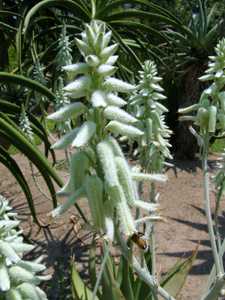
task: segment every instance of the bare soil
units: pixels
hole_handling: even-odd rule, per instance
[[[168,183],[159,186],[160,196],[160,204],[163,209],[162,213],[167,219],[166,223],[157,223],[157,261],[159,273],[161,275],[165,274],[172,265],[179,259],[189,257],[199,243],[199,248],[198,255],[187,281],[180,295],[180,299],[185,300],[191,300],[199,299],[202,292],[207,282],[207,277],[212,266],[212,253],[211,253],[203,207],[202,172],[198,160],[194,161],[175,161],[175,167],[166,171],[169,178]],[[42,254],[46,255],[45,261],[49,272],[53,273],[53,278],[50,282],[46,283],[44,287],[48,294],[50,300],[72,299],[70,292],[69,276],[70,272],[69,267],[70,258],[73,256],[79,267],[82,272],[82,276],[86,277],[86,269],[88,260],[87,251],[87,245],[90,240],[90,235],[83,225],[79,218],[78,213],[74,207],[67,214],[53,222],[46,228],[39,229],[36,225],[32,223],[27,203],[23,194],[12,175],[0,164],[0,193],[7,197],[20,216],[21,222],[25,237],[37,245],[32,257]],[[46,198],[48,195],[45,185],[40,176],[36,175],[36,180],[38,181],[39,189],[34,183],[29,165],[24,156],[20,155],[16,155],[16,160],[22,168],[34,195],[35,205],[37,209],[39,217],[45,223],[49,222],[49,218],[45,215],[52,209],[51,201]],[[220,217],[221,235],[224,234],[225,223],[224,212],[223,210]],[[87,206],[83,199],[80,204],[86,215],[87,213]],[[210,162],[211,171],[213,174],[215,163],[213,158]],[[67,175],[65,171],[60,171],[61,176],[66,180]],[[212,203],[214,196],[212,190]],[[43,193],[39,192],[41,187]]]

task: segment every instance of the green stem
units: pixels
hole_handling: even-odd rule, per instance
[[[106,248],[104,252],[104,256],[101,266],[97,279],[94,289],[93,293],[92,300],[95,300],[96,296],[100,283],[102,276],[105,266],[106,263],[109,255],[109,246],[107,243]]]
[[[209,181],[208,160],[208,156],[209,140],[209,136],[207,135],[204,140],[204,146],[202,158],[203,179],[204,195],[204,200],[205,210],[207,221],[209,235],[214,259],[216,270],[216,274],[219,276],[223,275],[222,269],[221,267],[220,260],[216,243],[216,239],[213,226],[213,222],[212,217],[210,203],[209,185]]]
[[[150,238],[151,246],[151,262],[152,268],[151,272],[156,279],[157,281],[157,275],[156,258],[156,241],[155,230],[155,226],[156,225],[152,224],[152,229]],[[151,184],[150,201],[151,203],[155,203],[155,184],[153,183]]]

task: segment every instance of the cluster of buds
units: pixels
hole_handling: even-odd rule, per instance
[[[47,83],[47,81],[44,75],[44,67],[40,62],[38,59],[34,62],[33,75],[33,79],[39,82],[43,85],[46,85]]]
[[[24,106],[22,105],[21,111],[19,119],[19,125],[21,129],[31,142],[32,141],[33,141],[34,136],[33,133],[31,126],[30,121],[26,113]]]
[[[169,149],[170,145],[168,140],[170,139],[171,132],[165,122],[165,113],[168,112],[167,108],[159,102],[167,98],[163,95],[163,89],[159,84],[162,78],[158,76],[157,67],[153,61],[146,61],[144,64],[142,69],[139,73],[140,78],[136,93],[130,100],[131,109],[134,111],[136,117],[139,121],[138,126],[144,133],[140,140],[138,151],[143,164],[152,172],[158,172],[162,170],[165,158],[172,158]]]
[[[42,280],[49,280],[50,276],[41,276],[36,274],[43,271],[47,268],[41,263],[42,257],[39,258],[34,261],[27,261],[22,259],[24,254],[32,250],[34,246],[23,242],[22,231],[18,230],[19,221],[16,219],[17,215],[13,212],[6,199],[0,195],[0,299],[7,300],[19,299],[22,300],[28,299],[37,300],[47,300],[47,296],[38,286]]]
[[[117,142],[110,134],[126,136],[135,139],[143,136],[145,132],[135,126],[139,120],[121,108],[127,103],[120,95],[124,93],[129,94],[135,90],[135,86],[113,77],[117,69],[114,65],[119,57],[115,55],[118,45],[114,44],[110,45],[112,31],[106,32],[104,23],[94,21],[85,26],[85,30],[81,35],[82,39],[76,39],[76,43],[85,61],[63,67],[70,75],[76,78],[63,88],[65,95],[72,99],[71,103],[64,106],[47,118],[59,122],[64,122],[70,119],[78,125],[53,145],[54,149],[65,149],[72,145],[76,150],[70,161],[70,176],[68,182],[57,194],[68,198],[66,202],[59,206],[52,212],[53,216],[61,215],[79,199],[84,197],[88,200],[94,226],[98,230],[106,232],[112,240],[114,224],[120,224],[121,232],[128,236],[132,236],[136,231],[136,224],[130,209],[135,206],[152,212],[157,210],[157,205],[140,201],[134,181],[152,180],[166,181],[165,176],[154,174],[145,174],[137,172],[132,172]],[[79,119],[84,122],[79,126]],[[82,102],[75,99],[83,98]]]
[[[213,81],[211,85],[206,89],[202,93],[199,103],[193,105],[183,109],[179,109],[179,113],[184,114],[193,112],[195,115],[184,116],[179,119],[184,120],[190,120],[194,122],[194,124],[200,128],[200,135],[210,134],[212,135],[216,134],[222,136],[225,134],[225,92],[223,91],[225,84],[225,39],[222,39],[218,44],[215,49],[216,56],[210,56],[209,68],[206,71],[204,76],[200,77],[200,81]]]
[[[58,72],[59,71],[61,71],[63,66],[68,65],[72,63],[72,58],[71,51],[72,53],[71,44],[69,40],[69,36],[67,34],[66,27],[67,26],[63,25],[59,40],[58,41],[58,45],[57,49],[58,51],[55,60]]]

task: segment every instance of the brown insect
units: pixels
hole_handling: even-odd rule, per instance
[[[144,236],[144,234],[140,232],[135,232],[135,234],[134,232],[130,238],[139,248],[145,251],[149,250],[148,249],[148,244],[146,239],[142,237]]]

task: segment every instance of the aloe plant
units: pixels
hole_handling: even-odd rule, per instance
[[[160,103],[167,98],[163,95],[163,88],[159,85],[162,78],[158,76],[157,67],[153,61],[146,61],[143,66],[141,71],[139,71],[139,81],[135,95],[130,99],[129,104],[135,116],[139,121],[138,126],[144,131],[144,135],[139,140],[138,147],[135,151],[139,159],[141,167],[143,172],[158,173],[162,173],[166,163],[164,159],[172,159],[169,149],[170,145],[169,140],[171,133],[165,122],[165,113],[168,112],[167,108]],[[151,225],[150,241],[151,245],[151,269],[153,274],[157,277],[156,256],[156,246],[155,227],[154,222]],[[157,203],[159,199],[156,190],[155,184],[153,182],[148,190],[148,197],[147,201],[153,203]],[[142,186],[139,186],[140,191],[142,191]]]
[[[135,90],[135,86],[113,77],[117,69],[113,66],[118,58],[115,54],[118,47],[117,43],[110,45],[112,32],[107,32],[103,23],[94,20],[90,25],[85,25],[85,30],[81,35],[81,39],[76,39],[77,45],[85,61],[63,67],[65,70],[76,78],[64,87],[65,95],[75,100],[52,114],[48,118],[57,122],[65,121],[69,118],[75,120],[82,115],[83,124],[73,129],[52,146],[56,148],[66,148],[71,145],[77,151],[71,156],[70,167],[70,178],[59,194],[67,196],[66,202],[57,207],[52,213],[54,217],[60,215],[81,198],[85,196],[88,200],[94,229],[99,232],[106,233],[110,240],[114,240],[115,227],[119,224],[119,241],[123,253],[128,260],[127,252],[129,251],[126,241],[132,239],[133,235],[138,235],[136,224],[149,221],[152,216],[134,221],[131,211],[131,207],[140,207],[150,212],[156,212],[156,205],[139,200],[134,181],[165,181],[165,176],[154,174],[147,174],[131,170],[116,140],[111,136],[110,132],[116,135],[125,135],[132,139],[138,139],[145,133],[136,126],[138,120],[120,107],[127,104],[119,94],[128,94]],[[146,267],[141,266],[134,253],[130,262],[134,269],[153,290],[157,283]],[[161,287],[157,285],[157,291],[164,299],[174,299]],[[100,281],[99,276],[94,291],[94,298]],[[108,250],[103,263],[103,267],[107,260]],[[85,98],[83,103],[75,99]]]
[[[38,300],[47,300],[46,294],[38,286],[42,281],[50,279],[50,276],[46,275],[39,275],[39,273],[44,271],[46,268],[41,262],[44,257],[40,257],[33,261],[30,261],[23,259],[24,254],[34,249],[34,245],[28,244],[23,241],[22,231],[18,229],[19,222],[16,214],[9,205],[8,201],[0,194],[0,300],[7,300],[27,299]]]
[[[218,299],[222,288],[225,282],[224,269],[223,263],[221,257],[221,247],[220,243],[217,243],[214,225],[214,220],[212,219],[209,190],[209,174],[208,167],[209,143],[210,138],[216,135],[221,136],[225,136],[225,108],[224,104],[225,99],[223,90],[225,83],[225,75],[224,71],[225,61],[225,39],[222,39],[215,48],[216,56],[211,56],[208,68],[205,73],[199,80],[212,82],[208,88],[204,90],[198,103],[189,107],[180,110],[180,113],[185,114],[191,114],[189,115],[180,117],[181,120],[192,120],[198,128],[198,133],[192,127],[191,130],[196,137],[201,149],[201,153],[203,173],[204,199],[205,211],[207,219],[209,235],[212,249],[215,266],[215,274],[214,281],[211,283],[202,299]]]

